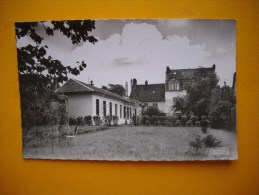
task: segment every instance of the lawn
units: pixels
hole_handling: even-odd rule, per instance
[[[236,133],[223,130],[210,130],[209,134],[214,135],[221,143],[219,147],[202,150],[198,153],[195,153],[189,145],[189,141],[193,138],[194,135],[201,134],[200,128],[194,127],[161,127],[129,126],[122,126],[120,127],[110,127],[109,129],[96,131],[91,131],[77,136],[77,142],[76,146],[71,140],[68,145],[63,141],[55,144],[53,155],[52,153],[50,144],[35,147],[31,146],[27,146],[23,148],[23,154],[24,158],[62,159],[107,160],[196,160],[237,159]]]

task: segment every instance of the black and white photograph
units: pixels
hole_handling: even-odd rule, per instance
[[[238,160],[236,118],[236,21],[228,19],[91,19],[84,20],[38,21],[15,22],[20,98],[23,159],[96,160],[123,161],[153,161]]]

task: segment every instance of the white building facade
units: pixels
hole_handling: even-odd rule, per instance
[[[128,97],[123,97],[105,90],[95,87],[92,85],[81,82],[74,79],[71,79],[65,83],[59,90],[62,93],[67,96],[68,108],[68,113],[69,117],[73,117],[74,118],[79,117],[90,116],[95,117],[93,116],[98,116],[102,119],[108,116],[114,116],[118,117],[118,124],[123,124],[131,122],[133,116],[136,115],[136,116],[140,115],[142,110],[141,103],[131,99]]]

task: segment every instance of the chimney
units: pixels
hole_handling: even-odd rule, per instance
[[[170,73],[170,69],[168,65],[166,68],[166,74]]]
[[[132,90],[135,90],[137,85],[137,80],[135,78],[133,79]]]
[[[145,83],[146,87],[148,85],[148,81],[146,79]]]
[[[126,80],[125,87],[125,96],[128,97],[128,82]]]
[[[212,67],[213,71],[215,71],[216,67],[216,65],[214,63]]]

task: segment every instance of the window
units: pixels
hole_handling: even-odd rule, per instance
[[[99,116],[99,99],[96,99],[96,115]]]
[[[117,116],[117,104],[115,104],[115,116]]]
[[[122,118],[122,105],[120,105],[120,118]]]
[[[124,118],[126,118],[126,107],[124,105],[123,109],[124,107]]]
[[[109,112],[110,110],[110,116],[112,116],[112,102],[109,103],[109,109],[110,107]]]
[[[130,107],[130,119],[132,116],[132,111]]]
[[[171,80],[173,81],[169,81],[168,85],[169,83],[169,90],[173,91],[178,90],[180,90],[180,82],[176,80]]]
[[[134,108],[135,116],[137,115],[137,110],[135,109]]]
[[[103,101],[103,116],[107,117],[106,116],[106,101]]]
[[[129,118],[129,107],[127,107],[127,118]]]
[[[153,103],[153,107],[158,107],[158,104],[157,103]]]

